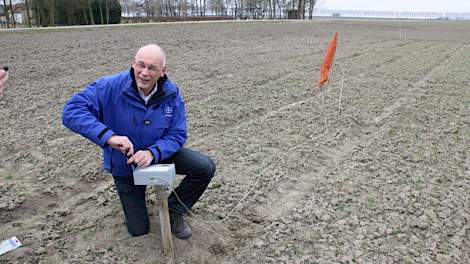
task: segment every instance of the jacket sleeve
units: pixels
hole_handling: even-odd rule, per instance
[[[153,164],[158,163],[170,157],[181,149],[185,143],[187,138],[186,115],[184,102],[178,91],[176,95],[175,102],[175,107],[173,112],[173,116],[171,121],[169,127],[163,136],[152,145],[148,148],[152,153],[154,157]]]
[[[92,83],[79,93],[74,95],[66,104],[64,107],[62,117],[62,121],[65,126],[75,132],[83,136],[103,148],[107,145],[106,142],[115,133],[108,127],[102,123],[102,117],[103,107],[102,103],[107,101],[106,94],[104,91],[110,84],[102,79]]]

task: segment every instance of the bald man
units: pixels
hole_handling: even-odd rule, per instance
[[[0,94],[2,93],[6,85],[6,83],[8,79],[8,72],[3,69],[0,69]]]
[[[64,125],[100,146],[103,150],[103,161],[104,169],[112,174],[124,212],[127,229],[132,236],[139,236],[149,233],[149,221],[145,198],[146,186],[133,185],[133,166],[146,167],[152,164],[164,164],[175,163],[176,174],[187,175],[175,190],[177,196],[172,192],[168,199],[172,232],[177,238],[186,239],[190,237],[192,232],[183,215],[194,205],[204,192],[215,172],[215,164],[208,156],[183,147],[187,138],[185,106],[178,87],[166,76],[166,54],[158,45],[147,45],[139,49],[132,63],[130,70],[96,80],[70,99],[64,107],[62,119]]]

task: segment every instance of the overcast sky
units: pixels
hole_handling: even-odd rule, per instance
[[[470,12],[470,0],[320,0],[321,8],[348,10],[366,10],[389,11],[417,11],[430,12],[428,11],[437,12]]]

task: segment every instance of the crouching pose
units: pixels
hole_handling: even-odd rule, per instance
[[[210,158],[200,153],[183,147],[187,138],[185,105],[178,88],[166,75],[166,57],[164,52],[158,45],[147,45],[139,49],[129,71],[98,79],[68,101],[64,107],[62,119],[64,125],[100,146],[103,150],[103,158],[104,168],[113,175],[114,180],[125,215],[127,228],[131,235],[137,236],[149,233],[149,221],[145,198],[146,186],[134,185],[132,165],[142,167],[154,164],[174,163],[177,174],[187,175],[175,190],[177,198],[173,192],[168,199],[172,232],[177,238],[184,239],[189,238],[192,233],[190,226],[183,218],[183,214],[194,205],[204,192],[215,172],[215,164]]]

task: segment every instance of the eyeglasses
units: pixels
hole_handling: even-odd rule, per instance
[[[145,63],[139,61],[134,63],[134,67],[140,70],[147,68],[148,71],[156,73],[163,69],[163,67],[161,66],[152,65],[146,66]]]

